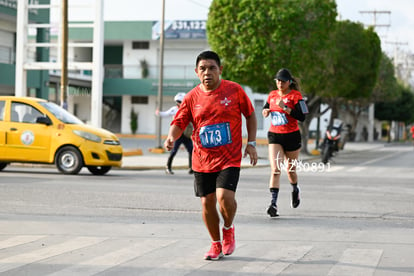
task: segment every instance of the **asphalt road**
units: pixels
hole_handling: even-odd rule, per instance
[[[193,196],[193,176],[179,169],[174,176],[165,175],[162,170],[137,171],[131,170],[112,170],[105,176],[93,176],[86,170],[75,176],[62,175],[52,168],[7,167],[0,175],[0,275],[267,275],[388,275],[414,275],[414,151],[412,147],[394,145],[368,151],[339,154],[329,166],[311,162],[300,165],[299,182],[302,189],[302,203],[298,209],[290,209],[290,188],[283,173],[279,204],[280,217],[271,220],[265,213],[270,199],[268,188],[269,167],[242,169],[237,195],[238,211],[235,221],[237,248],[234,254],[216,262],[205,261],[202,257],[209,247],[209,238],[201,218],[199,199]]]

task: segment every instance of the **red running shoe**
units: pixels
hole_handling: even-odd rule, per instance
[[[236,243],[235,242],[235,229],[234,225],[229,229],[227,230],[223,228],[223,251],[224,255],[230,255],[234,252]]]
[[[222,246],[220,242],[212,242],[210,250],[205,254],[204,259],[207,260],[219,260],[222,256],[223,258],[222,247]]]

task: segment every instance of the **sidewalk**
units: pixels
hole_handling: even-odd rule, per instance
[[[144,170],[153,169],[164,169],[170,152],[156,153],[150,151],[155,145],[155,137],[147,135],[136,135],[134,136],[120,136],[121,142],[123,144],[125,153],[133,152],[137,150],[137,148],[131,148],[131,144],[140,145],[140,151],[143,155],[133,155],[125,154],[123,158],[122,167],[124,169]],[[371,150],[376,148],[383,147],[387,143],[381,142],[375,142],[371,143],[363,142],[350,142],[345,145],[344,150],[340,153],[349,153],[355,151],[360,151]],[[257,150],[259,158],[258,162],[256,166],[269,166],[268,155],[268,147],[266,139],[257,139]],[[188,154],[183,145],[181,146],[179,151],[175,157],[173,163],[173,169],[188,169]],[[320,160],[320,155],[304,155],[300,154],[299,160],[307,161],[314,160],[318,163]],[[241,166],[246,168],[251,167],[249,157],[242,158],[242,162]],[[309,151],[313,150],[315,143],[309,143],[308,148]]]
[[[125,169],[146,170],[149,169],[165,169],[166,163],[169,156],[169,152],[159,153],[153,153],[149,151],[143,151],[142,155],[123,156],[122,168]],[[188,169],[188,154],[185,148],[181,147],[174,159],[172,169]],[[259,158],[258,162],[256,166],[268,166],[269,164],[267,157],[267,146],[257,146]],[[242,159],[242,167],[251,167],[249,157],[247,157]],[[127,152],[129,150],[124,150]]]
[[[170,153],[162,149],[157,148],[157,144],[155,135],[145,135],[140,134],[136,135],[126,135],[118,134],[119,137],[124,148],[124,152],[122,168],[127,169],[143,170],[152,169],[165,169],[166,163]],[[172,169],[188,169],[188,154],[184,146],[182,145],[179,150],[173,161]],[[257,149],[259,158],[257,166],[268,166],[267,139],[257,139]],[[247,157],[242,159],[242,167],[252,167],[250,164],[250,159]],[[163,142],[166,137],[162,137]],[[133,154],[135,153],[141,153],[139,154]],[[160,152],[162,153],[155,153]]]
[[[124,150],[124,155],[122,159],[122,164],[121,168],[112,168],[115,169],[138,170],[164,170],[169,154],[166,150],[160,149],[156,146],[157,143],[155,135],[124,135],[118,134]],[[345,154],[357,151],[367,151],[385,147],[388,143],[380,141],[370,143],[366,142],[349,142],[345,145],[345,149],[339,152]],[[264,167],[269,166],[268,155],[268,148],[267,139],[259,138],[257,140],[258,164],[254,167]],[[182,145],[174,159],[172,169],[175,170],[188,170],[188,154],[183,145]],[[320,162],[320,155],[310,155],[299,154],[299,161]],[[54,165],[35,164],[23,163],[12,163],[11,166],[55,167]],[[248,157],[242,159],[241,168],[253,168]],[[308,151],[311,152],[315,147],[314,141],[310,141],[308,145]]]

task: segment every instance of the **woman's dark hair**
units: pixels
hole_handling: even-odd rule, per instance
[[[299,91],[301,90],[300,85],[298,79],[292,76],[291,82],[289,86],[289,88]]]
[[[221,65],[220,59],[217,53],[216,53],[212,51],[204,51],[198,55],[196,61],[196,67],[197,67],[200,60],[205,60],[210,59],[215,60],[218,66],[220,67]]]

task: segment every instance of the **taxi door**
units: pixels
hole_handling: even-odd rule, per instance
[[[5,105],[6,101],[2,100],[0,102],[0,157],[3,156],[4,152],[5,138],[6,135],[4,123],[5,115]]]
[[[31,105],[22,102],[12,101],[9,111],[9,121],[5,123],[5,129],[6,133],[5,138],[5,145],[3,149],[3,156],[11,161],[49,162],[51,134],[53,127],[42,124],[36,123],[36,118],[43,115],[41,112]]]

